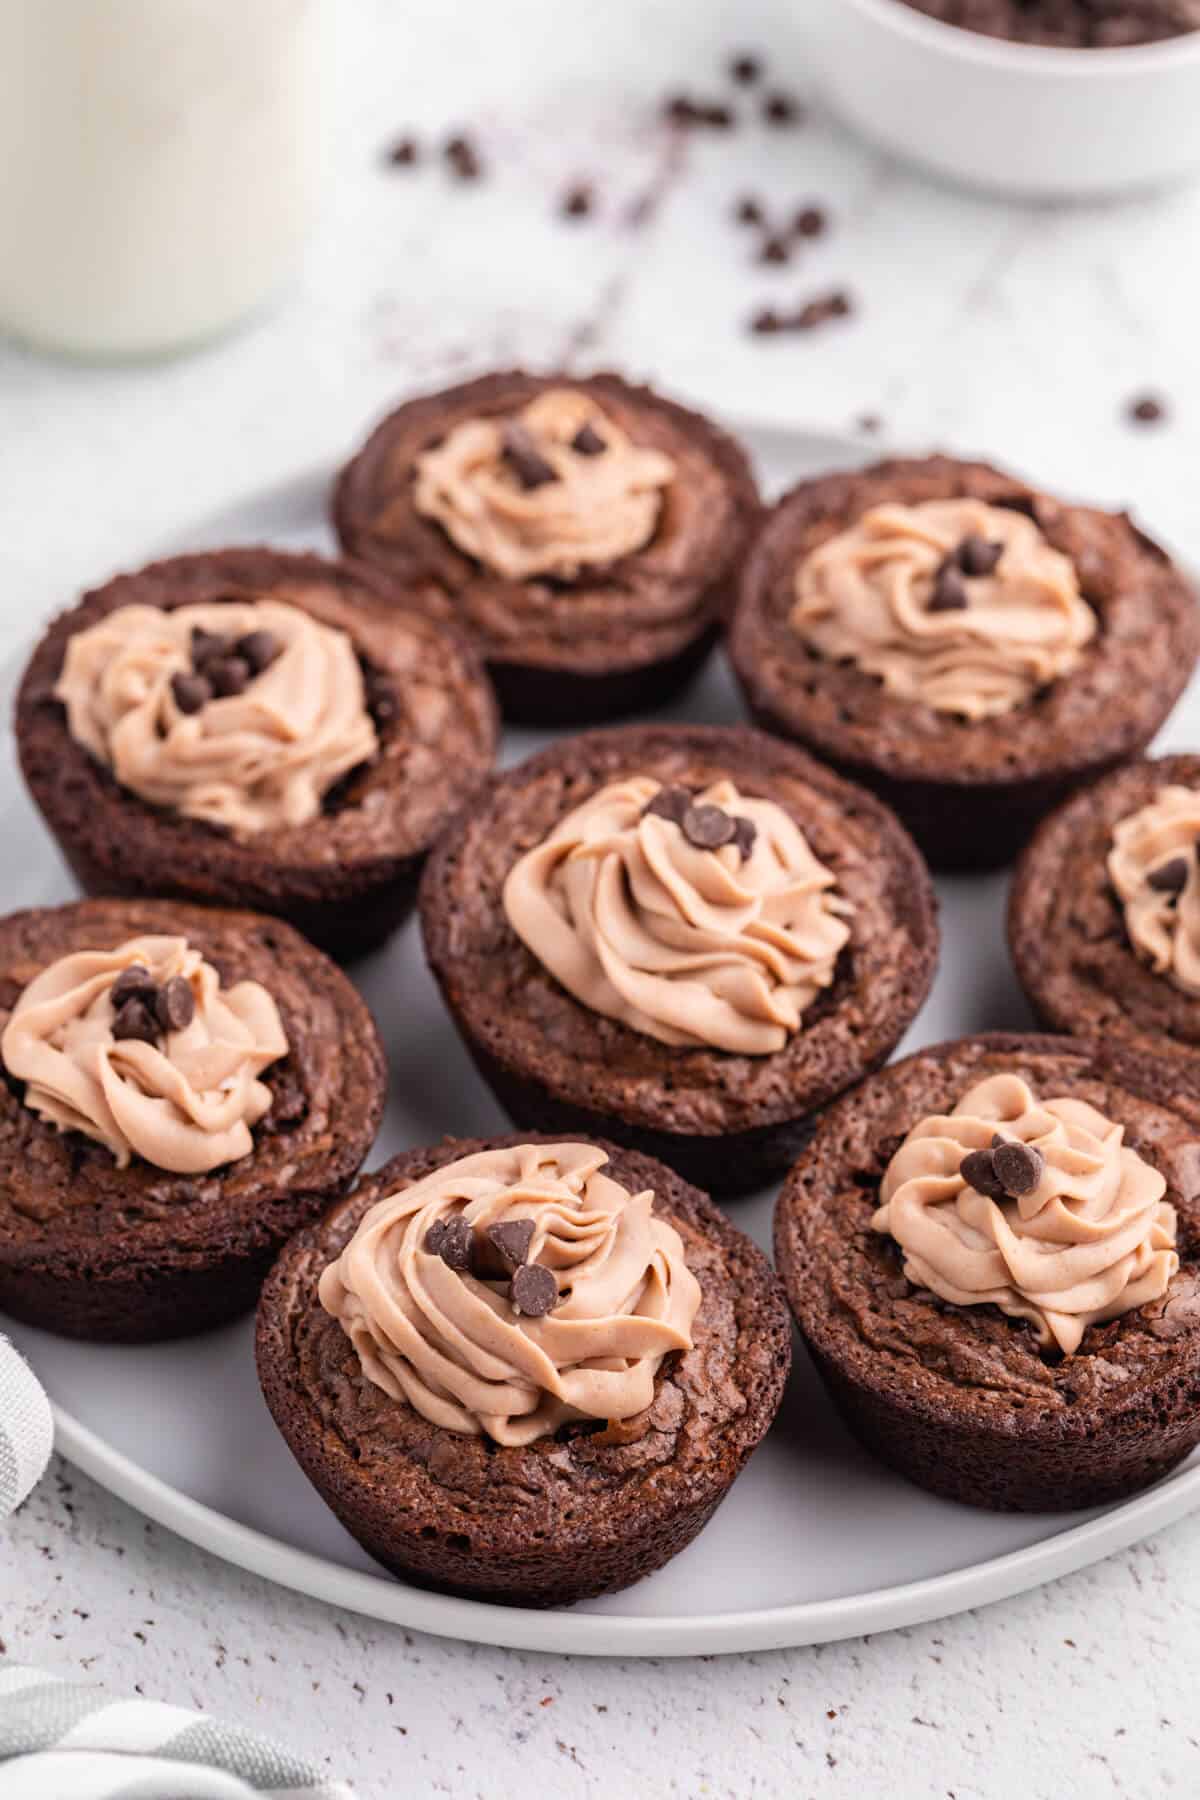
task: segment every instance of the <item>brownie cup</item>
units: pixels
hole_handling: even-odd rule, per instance
[[[936,903],[928,873],[905,831],[882,804],[789,745],[746,728],[627,726],[568,739],[495,779],[440,843],[422,881],[421,912],[427,954],[451,1014],[482,1075],[518,1127],[603,1135],[660,1157],[714,1193],[748,1192],[789,1164],[807,1133],[809,1114],[886,1059],[924,1000],[937,959]]]
[[[799,484],[772,511],[745,564],[729,650],[756,722],[794,740],[876,791],[896,809],[936,868],[977,870],[1009,861],[1026,841],[1039,818],[1076,787],[1142,751],[1182,693],[1200,648],[1200,609],[1187,579],[1128,518],[1056,500],[985,464],[939,457],[892,461]]]
[[[1115,1501],[1167,1473],[1200,1440],[1200,1105],[1155,1058],[1060,1037],[994,1034],[933,1046],[879,1073],[828,1109],[782,1191],[776,1212],[775,1257],[805,1342],[846,1423],[866,1447],[917,1484],[954,1500],[1001,1510],[1058,1511]]]
[[[363,1179],[352,1194],[288,1245],[264,1287],[258,1313],[257,1361],[266,1402],[299,1464],[347,1529],[385,1566],[410,1580],[497,1602],[526,1606],[560,1606],[629,1585],[682,1551],[706,1523],[776,1415],[790,1363],[790,1329],[782,1293],[765,1257],[697,1190],[651,1158],[611,1145],[513,1137],[443,1143],[405,1153]],[[403,1314],[383,1327],[368,1312],[401,1280]],[[448,1340],[440,1329],[447,1316],[462,1327]],[[624,1278],[611,1286],[614,1258]]]
[[[1110,49],[1154,43],[1186,34],[1200,27],[1200,13],[1192,0],[902,0],[907,6],[939,21],[977,33],[1015,43],[1063,49]]]
[[[1200,836],[1200,755],[1178,755],[1132,762],[1073,797],[1044,821],[1020,860],[1010,895],[1008,917],[1009,942],[1018,977],[1041,1022],[1049,1028],[1092,1040],[1115,1039],[1148,1056],[1178,1056],[1177,1079],[1200,1083],[1200,873],[1196,847]]]
[[[406,403],[385,419],[339,476],[333,503],[335,525],[345,549],[420,592],[430,616],[455,623],[472,638],[489,666],[506,717],[518,722],[581,725],[657,705],[679,689],[706,659],[729,601],[736,568],[760,512],[755,482],[741,447],[704,417],[608,373],[580,379],[509,372],[483,378]]]
[[[21,765],[30,790],[85,891],[115,895],[152,895],[242,906],[278,915],[339,957],[359,955],[382,940],[410,910],[420,865],[431,842],[492,766],[497,727],[491,689],[470,645],[399,600],[394,587],[372,570],[255,547],[176,557],[109,581],[51,624],[33,654],[19,691],[15,720]]]
[[[346,1189],[374,1139],[385,1096],[385,1064],[373,1021],[357,991],[334,964],[283,922],[253,914],[139,899],[107,899],[15,913],[0,923],[0,1310],[72,1338],[137,1342],[181,1336],[221,1323],[250,1308],[279,1246]]]

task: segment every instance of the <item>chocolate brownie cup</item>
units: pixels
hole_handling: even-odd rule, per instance
[[[281,917],[342,958],[358,955],[382,940],[410,909],[420,865],[433,838],[479,785],[492,764],[497,730],[493,695],[473,651],[448,630],[398,602],[395,589],[371,570],[258,547],[176,557],[115,578],[51,623],[33,655],[17,696],[16,727],[21,766],[36,801],[85,891],[240,904]]]
[[[804,1339],[846,1423],[866,1447],[914,1482],[948,1498],[1001,1510],[1060,1511],[1115,1501],[1164,1475],[1200,1441],[1200,1101],[1182,1091],[1157,1060],[1061,1037],[995,1034],[940,1044],[888,1068],[830,1107],[781,1192],[775,1224],[776,1260]]]
[[[1200,612],[1191,586],[1166,555],[1125,517],[1060,501],[984,464],[938,457],[898,460],[801,484],[779,502],[747,559],[729,647],[736,670],[756,722],[804,746],[877,792],[895,808],[937,868],[974,869],[1000,865],[1017,853],[1040,817],[1078,786],[1142,751],[1181,694],[1200,648]]]
[[[1090,1039],[1117,1039],[1150,1056],[1176,1055],[1184,1060],[1177,1077],[1200,1084],[1200,873],[1200,755],[1181,755],[1132,762],[1074,797],[1044,821],[1020,861],[1009,899],[1008,934],[1017,975],[1040,1020],[1049,1028]]]
[[[902,0],[910,8],[949,25],[1015,43],[1066,49],[1108,49],[1149,44],[1184,35],[1200,28],[1200,7],[1195,0]]]
[[[700,1532],[767,1430],[779,1405],[790,1362],[790,1329],[782,1293],[765,1257],[697,1190],[648,1157],[605,1144],[513,1137],[443,1143],[398,1156],[288,1245],[262,1291],[256,1355],[266,1401],[299,1464],[347,1529],[386,1567],[409,1579],[493,1602],[554,1607],[624,1587],[666,1563]]]
[[[0,921],[0,1311],[70,1337],[129,1342],[178,1337],[221,1323],[250,1308],[278,1248],[300,1226],[317,1216],[355,1175],[376,1133],[387,1085],[383,1056],[371,1016],[355,989],[333,963],[281,921],[252,914],[140,899],[110,899],[18,912]]]
[[[409,402],[386,418],[342,472],[333,499],[334,520],[344,548],[420,592],[431,616],[453,622],[469,634],[486,660],[507,718],[528,723],[588,723],[657,705],[682,686],[708,656],[731,594],[734,572],[760,511],[754,479],[742,449],[704,417],[610,374],[581,379],[503,372]]]
[[[421,912],[427,955],[460,1032],[480,1071],[518,1127],[604,1135],[656,1155],[715,1193],[750,1191],[790,1163],[807,1131],[809,1114],[886,1058],[925,999],[937,959],[936,903],[927,871],[907,835],[885,807],[794,748],[747,728],[628,726],[567,739],[494,780],[435,850],[422,884]]]

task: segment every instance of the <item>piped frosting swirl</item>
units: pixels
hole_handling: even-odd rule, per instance
[[[830,661],[849,661],[881,681],[886,693],[973,721],[1004,715],[1030,700],[1041,689],[1074,670],[1097,629],[1095,614],[1082,596],[1073,563],[1051,546],[1036,523],[1020,512],[969,498],[876,506],[802,559],[796,571],[790,625],[811,648]]]
[[[323,1271],[317,1288],[321,1305],[348,1333],[367,1379],[441,1428],[510,1445],[527,1445],[572,1420],[626,1420],[650,1406],[661,1361],[671,1351],[688,1349],[701,1296],[676,1229],[652,1212],[653,1192],[631,1194],[603,1170],[608,1157],[592,1144],[564,1143],[495,1148],[459,1159],[370,1207],[337,1260]],[[526,1265],[550,1270],[558,1287],[557,1303],[542,1316],[529,1316],[515,1308],[507,1287],[451,1266],[437,1248],[451,1222],[462,1218],[474,1233],[531,1219]]]
[[[584,569],[610,564],[645,547],[655,532],[665,492],[676,475],[673,460],[660,451],[640,447],[581,390],[545,390],[511,418],[478,418],[462,422],[416,461],[414,495],[416,511],[438,522],[456,546],[498,575],[516,582],[544,576],[572,580]]]
[[[246,836],[271,828],[303,826],[319,814],[325,794],[349,771],[375,756],[378,738],[367,706],[362,672],[350,637],[284,601],[264,599],[186,605],[170,610],[144,605],[123,606],[70,638],[55,694],[64,703],[70,734],[113,773],[118,782],[148,802]],[[256,636],[273,640],[276,653],[259,673],[234,656],[248,676],[237,692],[213,693],[193,707],[196,643],[221,638],[233,647]]]
[[[519,860],[504,883],[504,909],[513,929],[543,966],[583,1005],[670,1045],[704,1047],[761,1056],[781,1050],[818,994],[832,983],[838,957],[849,938],[848,905],[837,893],[834,874],[816,858],[796,822],[774,801],[743,796],[731,781],[721,780],[692,797],[700,827],[658,810],[665,791],[652,777],[637,775],[605,787],[565,816],[546,839]],[[705,834],[703,826],[712,811],[732,822],[730,833]],[[706,834],[724,840],[706,848]]]
[[[1115,824],[1106,868],[1122,907],[1127,934],[1136,953],[1184,994],[1200,997],[1200,870],[1196,853],[1200,835],[1200,791],[1181,785],[1169,785],[1160,790],[1152,802]]]
[[[289,1049],[275,1001],[260,984],[247,980],[223,990],[218,973],[184,937],[146,936],[129,940],[112,951],[74,951],[44,968],[21,993],[0,1039],[0,1056],[9,1075],[25,1083],[24,1104],[59,1131],[77,1131],[108,1148],[123,1169],[135,1154],[164,1171],[199,1174],[247,1156],[253,1149],[251,1129],[271,1107],[271,1090],[258,1076]],[[129,970],[144,975],[163,992],[174,982],[186,983],[192,1002],[177,1009],[183,1026],[147,1031],[145,1037],[120,1036],[120,980]]]
[[[1009,1316],[1031,1322],[1041,1347],[1075,1353],[1089,1325],[1110,1321],[1164,1294],[1180,1263],[1175,1247],[1177,1220],[1162,1174],[1124,1142],[1124,1129],[1086,1102],[1068,1096],[1039,1101],[1025,1081],[1014,1074],[996,1074],[972,1087],[949,1114],[926,1117],[911,1129],[885,1171],[873,1228],[894,1238],[903,1252],[907,1279],[959,1307],[992,1303]],[[1009,1185],[1024,1192],[1006,1193],[997,1173],[1013,1162],[1026,1174]],[[1037,1155],[1010,1156],[1012,1145],[1029,1146]],[[1001,1150],[997,1166],[997,1139],[1011,1147],[1007,1163]]]

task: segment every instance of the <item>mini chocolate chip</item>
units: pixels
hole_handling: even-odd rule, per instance
[[[929,612],[941,612],[963,610],[969,606],[969,596],[963,575],[953,562],[947,560],[939,569],[935,578],[932,594],[928,606]]]
[[[198,670],[207,663],[227,656],[231,649],[231,640],[223,634],[211,632],[199,626],[193,628],[190,641],[191,654],[194,667]]]
[[[471,1271],[480,1279],[506,1280],[526,1261],[535,1230],[533,1218],[519,1218],[491,1226],[483,1231],[476,1230],[473,1236]]]
[[[589,421],[580,428],[571,441],[571,448],[578,454],[590,457],[606,453],[608,446],[606,440],[597,432]]]
[[[532,490],[558,479],[555,470],[541,453],[531,433],[524,425],[514,421],[506,426],[503,433],[502,454],[525,490]]]
[[[994,1151],[981,1149],[968,1153],[960,1163],[959,1172],[966,1183],[978,1193],[988,1198],[1001,1199],[1005,1191],[994,1167]]]
[[[690,843],[697,848],[715,850],[735,840],[736,828],[733,818],[721,808],[714,805],[702,804],[689,807],[681,822],[683,833]]]
[[[1166,408],[1162,399],[1150,394],[1145,394],[1132,399],[1127,406],[1127,415],[1130,420],[1139,424],[1153,424],[1161,422],[1166,415]]]
[[[751,85],[760,79],[762,72],[762,62],[754,55],[747,53],[741,53],[732,58],[729,65],[729,73],[732,80],[739,85]]]
[[[1189,873],[1189,857],[1179,854],[1160,864],[1149,872],[1146,878],[1147,886],[1154,891],[1170,895],[1178,895],[1186,886]]]
[[[234,647],[237,656],[247,663],[253,677],[261,674],[279,657],[283,646],[275,633],[265,629],[256,629],[238,639]]]
[[[206,664],[206,674],[215,695],[220,698],[236,696],[242,693],[248,685],[251,678],[251,667],[243,657],[232,655]]]
[[[990,542],[978,533],[971,532],[958,545],[955,555],[958,567],[967,577],[983,577],[992,574],[1004,554],[1005,545],[1001,542]]]
[[[439,1255],[441,1242],[445,1232],[446,1221],[438,1219],[427,1230],[423,1245],[425,1252],[431,1255]]]
[[[157,985],[143,964],[133,964],[125,968],[113,983],[110,995],[112,1005],[116,1011],[129,999],[134,998],[151,1002],[157,991]]]
[[[160,1035],[158,1024],[149,1007],[140,998],[130,998],[125,1001],[116,1014],[112,1027],[112,1036],[118,1040],[136,1040],[154,1044]]]
[[[790,247],[784,238],[777,236],[768,236],[763,242],[757,259],[762,263],[780,265],[789,263],[791,254]]]
[[[757,335],[765,335],[777,333],[784,329],[784,321],[777,311],[771,308],[764,308],[755,314],[751,321],[751,331]]]
[[[558,1299],[558,1284],[551,1270],[540,1264],[524,1263],[515,1271],[510,1286],[510,1297],[514,1310],[531,1317],[542,1317],[551,1311]]]
[[[799,117],[799,107],[794,98],[782,92],[774,92],[767,97],[763,107],[764,118],[770,125],[783,126],[794,124]]]
[[[157,1019],[164,1032],[175,1032],[184,1030],[193,1020],[195,1013],[195,999],[189,982],[181,975],[170,979],[157,993],[155,1007]]]
[[[577,183],[567,190],[562,200],[561,209],[563,216],[570,218],[580,218],[588,216],[593,210],[594,202],[594,191],[588,183]]]
[[[1013,1197],[1020,1197],[1032,1192],[1038,1185],[1044,1166],[1044,1157],[1034,1148],[1024,1143],[1006,1141],[993,1151],[994,1169],[1007,1194]]]
[[[752,196],[745,196],[736,203],[734,217],[739,224],[758,225],[765,223],[765,214],[762,204]]]
[[[812,239],[823,235],[828,227],[828,215],[821,207],[811,205],[798,209],[793,222],[793,230],[798,237]]]
[[[734,816],[734,842],[739,850],[744,861],[751,855],[757,836],[758,829],[754,821],[744,816]]]
[[[680,786],[664,786],[656,793],[643,810],[643,816],[649,815],[662,817],[680,825],[693,804],[693,795],[687,788]]]
[[[419,158],[419,149],[416,139],[407,135],[395,141],[386,151],[386,160],[393,167],[407,167],[415,165]]]
[[[170,686],[172,695],[179,711],[187,716],[196,713],[212,698],[213,689],[204,675],[178,672],[172,676]]]
[[[470,1225],[463,1214],[459,1213],[445,1220],[438,1244],[437,1253],[449,1267],[459,1273],[465,1273],[469,1269],[472,1233]]]

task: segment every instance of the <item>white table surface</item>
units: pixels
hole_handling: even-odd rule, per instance
[[[297,290],[260,325],[191,360],[149,369],[84,370],[0,347],[0,654],[22,643],[32,621],[121,565],[133,565],[241,496],[342,456],[395,396],[493,363],[606,364],[649,376],[730,414],[850,429],[864,412],[882,415],[887,444],[985,451],[1079,493],[1130,503],[1196,554],[1200,430],[1200,190],[1086,212],[986,202],[935,187],[850,141],[814,107],[803,130],[703,134],[675,161],[653,113],[666,88],[716,93],[727,52],[744,44],[766,53],[778,84],[812,94],[797,4],[516,0],[491,8],[475,0],[342,0],[332,203]],[[8,1654],[258,1724],[355,1783],[360,1795],[580,1795],[1055,1796],[1193,1794],[1200,1784],[1193,1673],[1200,1645],[1200,1519],[1041,1592],[930,1627],[813,1650],[658,1664],[575,1661],[442,1644],[342,1614],[225,1567],[142,1519],[60,1464],[0,1537],[0,1637]],[[743,190],[792,206],[812,197],[830,208],[834,229],[791,269],[758,269],[728,213]],[[380,146],[410,126],[433,137],[461,124],[477,134],[490,176],[475,189],[456,188],[432,162],[411,173],[380,170]],[[854,290],[857,317],[811,336],[757,339],[743,327],[757,305],[794,302],[834,284]],[[576,175],[597,182],[599,217],[571,226],[555,217],[563,187]],[[1160,389],[1172,408],[1166,424],[1137,430],[1122,417],[1128,397]],[[631,202],[652,186],[662,203],[640,230],[624,222]]]

